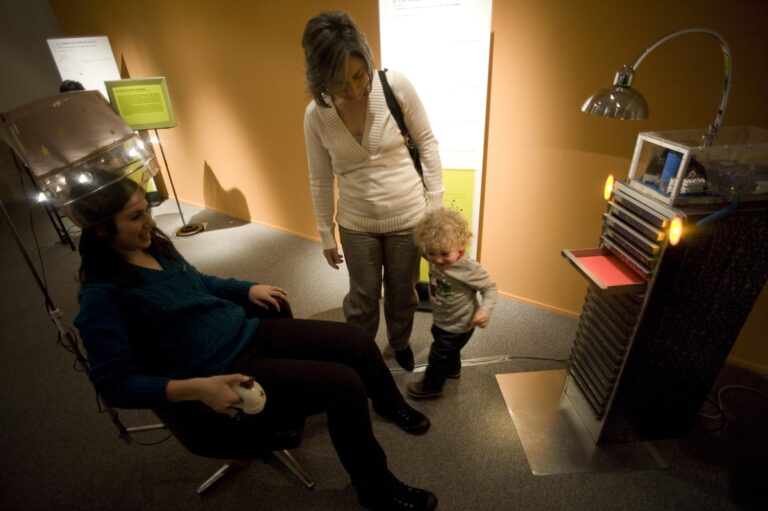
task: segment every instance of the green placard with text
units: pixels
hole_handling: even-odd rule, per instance
[[[105,82],[110,102],[113,108],[134,131],[140,130],[176,127],[176,123],[169,96],[165,79],[160,77],[152,78],[129,79],[109,81]]]

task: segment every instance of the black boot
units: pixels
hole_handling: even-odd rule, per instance
[[[394,422],[408,433],[417,435],[425,433],[431,425],[430,420],[422,413],[404,402],[393,412],[386,412],[379,410],[374,405],[374,410],[381,416]]]
[[[435,509],[437,505],[437,498],[433,493],[426,490],[411,487],[399,482],[391,490],[382,492],[358,490],[358,500],[361,505],[373,511],[430,511]]]
[[[411,348],[408,346],[403,350],[399,351],[395,351],[395,357],[399,365],[403,368],[408,371],[413,371],[415,366],[414,356]]]

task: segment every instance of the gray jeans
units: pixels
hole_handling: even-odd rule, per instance
[[[389,344],[396,352],[405,349],[408,345],[418,302],[415,286],[419,276],[420,254],[413,241],[412,230],[381,234],[368,233],[353,231],[339,227],[340,239],[349,275],[350,289],[343,301],[343,310],[347,321],[363,328],[370,334],[375,336],[379,326],[379,303],[381,296],[382,282],[384,289],[384,313]]]

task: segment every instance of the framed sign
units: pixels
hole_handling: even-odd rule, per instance
[[[165,78],[160,77],[116,80],[106,81],[105,84],[109,99],[113,108],[133,130],[140,130],[176,127],[176,123],[172,108]]]
[[[108,80],[118,80],[120,76],[107,36],[96,36],[94,37],[57,38],[47,39],[48,45],[62,80],[74,80],[79,82],[88,90],[98,90],[107,99],[107,94],[103,83]]]

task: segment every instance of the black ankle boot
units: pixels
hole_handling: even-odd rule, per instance
[[[404,401],[394,412],[384,412],[377,409],[374,405],[374,410],[381,416],[394,422],[404,430],[411,434],[417,435],[425,433],[431,427],[431,422],[424,414],[410,406]]]
[[[420,489],[408,486],[398,482],[395,488],[390,491],[384,492],[368,492],[358,491],[358,500],[361,505],[373,511],[430,511],[435,509],[437,505],[437,499],[435,495],[427,490]]]
[[[408,371],[413,371],[415,366],[414,356],[412,350],[409,345],[406,349],[399,351],[395,351],[395,357],[399,365],[403,368]]]

